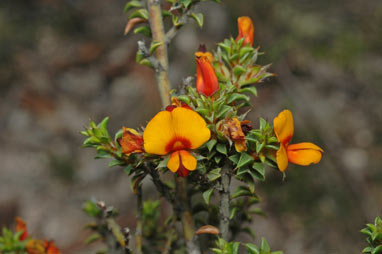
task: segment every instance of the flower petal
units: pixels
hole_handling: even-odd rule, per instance
[[[191,144],[190,149],[195,149],[199,147],[209,140],[211,134],[203,118],[197,113],[192,110],[182,107],[178,107],[171,112],[173,129],[177,138],[182,139],[187,139]]]
[[[283,144],[280,144],[280,147],[276,154],[276,159],[278,167],[281,172],[284,172],[286,169],[288,165],[288,157],[287,152]]]
[[[179,170],[180,164],[180,156],[179,151],[176,151],[172,153],[169,160],[167,164],[167,167],[174,173]]]
[[[187,170],[191,171],[195,170],[197,165],[197,161],[195,157],[187,151],[185,150],[181,150],[179,151],[181,159],[181,163]]]
[[[323,150],[319,147],[312,143],[301,143],[297,144],[289,145],[287,149],[288,158],[289,162],[296,164],[305,166],[309,165],[313,163],[317,164],[321,159]]]
[[[273,123],[274,127],[274,131],[278,140],[279,143],[285,144],[289,143],[293,136],[294,132],[294,128],[293,117],[291,111],[287,110],[283,110],[277,117],[274,118]]]
[[[123,137],[118,140],[124,154],[129,155],[132,153],[140,153],[144,152],[143,149],[143,139],[141,135],[135,130],[130,128],[123,127],[123,132],[122,136]]]
[[[147,153],[160,155],[164,155],[168,153],[166,150],[166,145],[172,140],[176,137],[175,135],[172,118],[172,112],[166,111],[161,111],[152,118],[147,125],[143,135],[144,143],[144,149]]]

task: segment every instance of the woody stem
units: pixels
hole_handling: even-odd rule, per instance
[[[223,166],[221,174],[221,180],[220,201],[220,221],[219,228],[222,238],[227,241],[229,240],[229,212],[230,206],[229,208],[230,196],[230,188],[229,190],[230,185],[231,177],[229,173],[230,168],[228,163],[227,163]]]
[[[147,0],[148,9],[149,13],[149,19],[153,42],[157,42],[161,44],[155,51],[155,56],[159,63],[159,67],[155,68],[155,73],[160,94],[162,103],[164,107],[170,104],[170,97],[169,93],[170,89],[170,83],[168,75],[168,67],[169,69],[168,59],[166,39],[163,21],[161,8],[160,4],[160,0]]]

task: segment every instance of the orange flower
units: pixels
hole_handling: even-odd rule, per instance
[[[213,59],[212,53],[199,51],[195,53],[196,58],[197,76],[196,84],[197,92],[201,94],[203,94],[208,97],[212,96],[219,88],[218,80],[214,69],[212,65]]]
[[[143,149],[143,139],[141,135],[135,130],[130,128],[123,127],[123,132],[122,136],[123,137],[118,140],[122,148],[122,152],[127,155],[129,155],[132,153],[140,153],[144,152]]]
[[[296,164],[305,166],[309,165],[313,163],[317,164],[321,159],[323,150],[315,144],[306,142],[302,143],[294,144],[289,144],[293,136],[294,132],[294,126],[292,113],[288,110],[284,110],[275,118],[273,122],[274,126],[274,131],[278,140],[280,147],[276,155],[277,164],[281,172],[285,172],[289,162]]]
[[[230,119],[226,119],[223,124],[223,131],[225,136],[229,139],[233,141],[235,146],[236,151],[239,152],[247,151],[246,141],[245,139],[245,135],[241,127],[242,123],[237,117]],[[248,124],[250,122],[248,121],[243,121],[244,124]]]
[[[28,254],[45,254],[45,250],[44,243],[42,240],[37,240],[31,239],[33,240],[29,240],[26,245],[26,249]]]
[[[209,140],[211,134],[204,120],[199,114],[188,108],[182,107],[176,107],[166,111],[162,111],[155,115],[149,122],[143,134],[144,144],[144,148],[147,153],[161,155],[171,154],[167,166],[171,172],[177,172],[179,176],[186,177],[190,171],[196,170],[197,160],[188,150],[196,149]]]
[[[238,35],[236,39],[236,41],[240,40],[240,39],[244,38],[244,45],[247,44],[251,44],[249,45],[253,46],[254,38],[254,26],[252,21],[251,18],[247,17],[248,16],[238,17]]]
[[[54,242],[55,241],[44,241],[44,245],[46,252],[46,254],[61,254],[60,250],[57,248]]]
[[[19,218],[21,217],[16,217],[16,219],[15,219],[17,224],[16,225],[16,232],[18,232],[23,231],[23,232],[20,237],[20,240],[23,241],[28,238],[28,234],[26,224],[23,219]]]

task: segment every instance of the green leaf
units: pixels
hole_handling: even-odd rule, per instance
[[[101,210],[100,209],[94,202],[90,201],[86,201],[83,206],[83,211],[88,215],[92,217],[96,217],[100,215],[101,214]]]
[[[221,173],[221,168],[217,168],[215,169],[214,169],[209,172],[208,171],[207,178],[208,178],[210,182],[214,181],[221,177],[220,171]]]
[[[270,247],[268,243],[265,238],[262,238],[261,241],[261,251],[270,252]]]
[[[227,155],[227,148],[225,144],[219,143],[218,142],[216,149],[218,152],[222,154]]]
[[[103,237],[98,233],[94,233],[92,234],[85,240],[85,244],[88,245],[96,241],[101,239]]]
[[[150,19],[149,18],[149,14],[147,10],[142,8],[143,9],[139,9],[130,14],[128,18],[130,19],[135,18],[142,18],[146,20]]]
[[[250,155],[248,153],[242,152],[240,156],[240,158],[238,162],[236,167],[238,168],[243,167],[250,164],[250,163],[254,161],[254,158]]]
[[[232,199],[234,199],[238,197],[245,196],[252,196],[252,194],[248,187],[244,186],[240,186],[236,188],[232,194]]]
[[[245,100],[243,101],[249,102],[250,100],[250,99],[247,95],[236,93],[233,94],[228,97],[227,104],[231,104],[232,102],[240,100]]]
[[[216,139],[213,139],[209,140],[206,144],[207,147],[209,151],[210,153],[211,151],[215,145],[216,145],[217,141]]]
[[[381,254],[382,252],[382,245],[380,245],[375,248],[374,249],[372,252],[372,254]]]
[[[264,118],[260,117],[259,122],[260,120],[260,130],[264,130],[266,128],[267,122]]]
[[[203,26],[204,18],[202,13],[191,13],[190,17],[191,15],[191,19],[192,18],[196,21],[199,27],[202,28]]]
[[[265,168],[263,163],[255,162],[252,166],[253,169],[257,171],[256,172],[261,176],[259,177],[257,176],[256,178],[262,181],[266,180],[265,179]]]
[[[129,2],[125,5],[124,10],[125,13],[134,8],[138,8],[142,7],[142,3],[141,2],[136,0],[133,0]]]
[[[239,65],[236,65],[233,70],[234,74],[234,75],[238,76],[246,72],[246,69],[243,67]]]
[[[235,208],[232,208],[230,212],[229,219],[232,220],[236,214],[237,210],[237,207],[233,207]]]
[[[249,243],[245,245],[247,250],[247,254],[260,254],[260,252],[258,248],[255,244]]]
[[[227,105],[223,105],[217,113],[216,117],[220,119],[221,118],[224,116],[225,116],[225,115],[232,107]]]
[[[210,199],[214,189],[212,188],[204,192],[203,193],[202,195],[204,200],[207,205],[209,205]]]
[[[162,43],[164,42],[159,42],[153,41],[150,46],[150,50],[149,48],[150,54],[153,54],[158,47],[164,44]]]
[[[141,26],[135,29],[134,29],[133,33],[134,31],[134,34],[143,34],[144,36],[151,37],[151,29],[147,26],[143,25],[145,26]]]
[[[182,102],[186,103],[188,106],[191,102],[191,100],[189,96],[185,95],[179,95],[177,98]]]
[[[234,163],[236,166],[238,163],[240,158],[240,154],[238,153],[237,153],[233,155],[228,157],[228,159]]]
[[[182,4],[184,4],[182,5],[186,8],[188,8],[192,2],[192,0],[182,0],[178,1]]]
[[[120,166],[125,164],[125,161],[117,160],[112,160],[108,165],[109,167]]]
[[[254,86],[247,86],[249,87],[242,88],[238,91],[242,93],[247,92],[253,94],[255,96],[257,96],[257,88]]]

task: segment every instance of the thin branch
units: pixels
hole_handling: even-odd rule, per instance
[[[142,254],[142,241],[143,223],[142,219],[143,220],[142,216],[143,212],[142,190],[142,186],[140,184],[137,189],[137,195],[136,193],[137,199],[137,206],[136,215],[137,223],[135,235],[136,241],[136,254]]]
[[[228,163],[223,166],[221,173],[221,180],[220,201],[220,220],[219,229],[223,239],[227,241],[229,240],[229,216],[230,210],[229,212],[230,206],[229,208],[230,198],[230,185],[231,177],[229,173],[230,168]]]
[[[138,41],[137,44],[138,44],[138,48],[142,53],[145,58],[150,62],[153,67],[156,73],[163,69],[162,67],[156,58],[150,54],[149,50],[146,46],[144,41]]]

